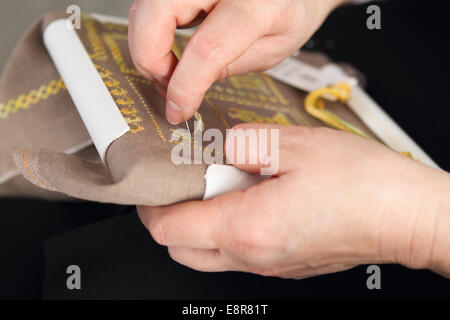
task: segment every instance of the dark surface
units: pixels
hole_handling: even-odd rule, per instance
[[[440,298],[445,297],[450,298],[448,281],[428,271],[414,271],[395,266],[382,266],[382,290],[369,291],[366,287],[366,266],[361,266],[346,272],[301,280],[287,280],[275,278],[266,278],[254,275],[234,272],[218,273],[203,273],[191,270],[174,262],[169,258],[166,248],[157,245],[150,237],[134,213],[84,228],[49,241],[46,246],[47,260],[52,262],[46,266],[46,277],[45,298],[82,299],[102,298],[107,299],[255,299],[314,299],[343,298]],[[66,290],[66,267],[72,264],[78,264],[82,271],[82,290]]]
[[[267,278],[238,273],[209,274],[192,271],[171,261],[166,250],[153,242],[139,222],[132,208],[88,203],[63,204],[26,200],[0,200],[0,298],[39,298],[42,290],[44,266],[44,239],[52,239],[46,243],[46,264],[45,297],[52,298],[307,298],[450,298],[450,281],[427,271],[416,271],[389,265],[382,266],[382,291],[368,291],[365,285],[367,277],[365,265],[345,272],[298,281]],[[393,0],[382,4],[382,30],[370,31],[365,28],[365,6],[341,8],[332,15],[314,38],[314,49],[323,50],[336,60],[350,62],[368,77],[368,93],[444,168],[450,171],[450,131],[448,127],[449,84],[448,75],[449,67],[448,30],[444,1]],[[77,263],[82,268],[82,291],[65,290],[66,266]],[[96,221],[95,225],[79,228]]]

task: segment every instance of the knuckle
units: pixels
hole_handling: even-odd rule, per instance
[[[197,91],[195,87],[197,85],[193,84],[188,84],[180,80],[180,78],[175,75],[170,79],[168,90],[168,95],[176,99],[176,101],[191,101],[194,96],[199,94],[198,93],[198,89]]]
[[[171,259],[179,263],[183,263],[182,262],[179,256],[178,252],[175,248],[171,247],[168,248],[168,253]]]
[[[314,144],[312,140],[312,129],[304,126],[294,126],[283,128],[280,134],[279,144],[280,148],[280,152],[287,151],[297,150],[302,147],[307,147]]]
[[[200,34],[196,37],[194,36],[191,41],[191,49],[193,53],[202,59],[221,66],[226,64],[225,62],[226,56],[226,52],[224,44],[212,34]]]
[[[133,60],[133,62],[135,66],[138,71],[144,70],[146,72],[151,72],[153,63],[149,57],[152,55],[147,54],[143,48],[132,48],[134,49],[130,50]]]
[[[165,245],[167,240],[166,228],[164,224],[158,219],[154,220],[156,221],[150,221],[149,226],[149,231],[151,235],[156,242],[161,245]]]

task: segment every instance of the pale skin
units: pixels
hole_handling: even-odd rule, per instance
[[[360,264],[397,263],[415,269],[427,268],[450,278],[450,176],[447,172],[431,168],[397,153],[376,142],[346,133],[324,128],[272,127],[246,123],[242,128],[275,128],[280,130],[280,151],[279,172],[273,177],[247,190],[229,193],[206,201],[194,201],[161,207],[138,207],[139,216],[153,238],[160,244],[168,247],[170,256],[177,262],[200,271],[241,271],[288,278],[301,278],[345,270]],[[178,123],[191,117],[199,105],[205,92],[213,82],[235,74],[270,68],[302,46],[320,25],[331,10],[344,1],[333,0],[259,1],[141,0],[130,11],[130,48],[136,66],[143,75],[159,82],[159,89],[166,98],[166,116],[171,123]],[[170,50],[175,28],[190,23],[202,10],[206,15],[179,62]],[[261,166],[240,164],[236,168],[258,174]]]

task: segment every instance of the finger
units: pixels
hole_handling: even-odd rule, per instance
[[[298,156],[300,149],[300,154],[307,151],[308,140],[311,140],[311,129],[305,127],[262,124],[250,124],[240,124],[227,131],[227,136],[225,146],[227,162],[242,170],[255,174],[260,174],[281,175],[289,172],[295,169],[301,160]]]
[[[156,242],[162,245],[169,246],[177,246],[204,249],[217,249],[219,245],[220,222],[222,218],[229,210],[233,210],[236,202],[239,197],[239,193],[231,193],[215,199],[203,201],[193,201],[162,207],[138,207],[139,217]]]
[[[176,27],[176,17],[168,3],[157,1],[136,1],[130,9],[129,18],[129,42],[130,52],[137,70],[149,79],[153,78],[166,86],[169,79],[177,63],[176,57],[171,50],[174,39],[174,34]]]
[[[193,28],[197,26],[206,18],[207,14],[207,12],[203,10],[193,19],[193,20],[188,23],[184,25],[178,25],[178,29],[186,29]]]
[[[170,122],[177,123],[189,119],[200,105],[206,91],[217,78],[222,69],[240,56],[265,32],[262,28],[259,20],[244,6],[235,1],[220,1],[210,13],[191,38],[170,80],[167,93],[167,103],[166,116]]]
[[[273,68],[280,63],[288,56],[297,50],[297,48],[293,46],[289,46],[285,45],[293,41],[287,41],[286,37],[275,35],[269,35],[258,39],[244,54],[223,69],[220,73],[217,82],[232,76],[243,74],[250,72],[263,71]]]
[[[216,272],[229,271],[233,270],[233,264],[230,258],[222,253],[218,250],[198,249],[193,248],[175,247],[173,246],[168,248],[169,255],[175,261],[192,269],[205,272]]]

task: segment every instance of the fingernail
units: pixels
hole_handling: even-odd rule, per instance
[[[171,124],[175,125],[179,124],[182,120],[182,116],[183,116],[181,108],[176,104],[172,101],[168,101],[166,111],[166,115],[167,119]]]

